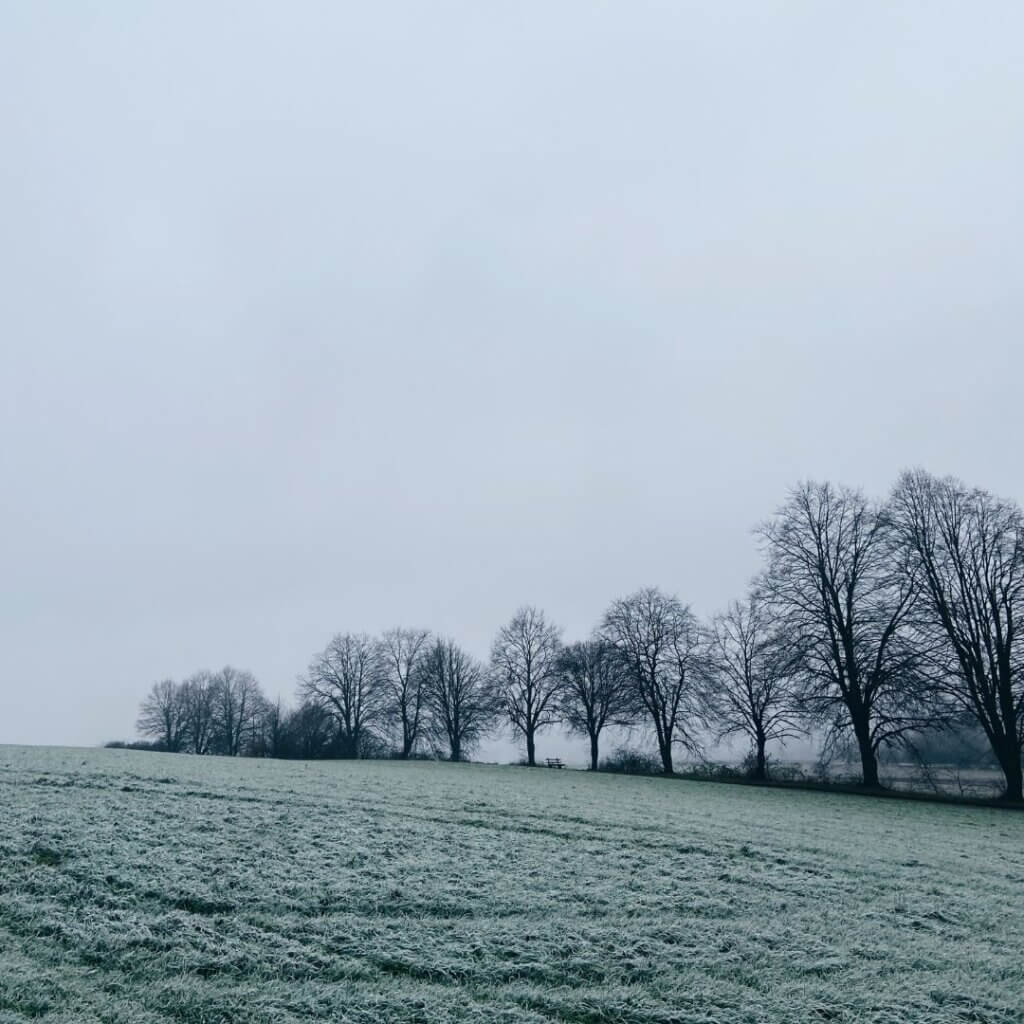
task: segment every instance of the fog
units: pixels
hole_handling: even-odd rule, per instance
[[[960,476],[1017,500],[1024,494],[1022,375],[1024,11],[1018,4],[662,3],[518,3],[6,5],[0,35],[0,473],[0,742],[86,744],[133,736],[138,702],[154,680],[230,663],[253,670],[267,692],[289,698],[310,657],[336,632],[419,625],[451,636],[483,658],[497,629],[524,602],[542,607],[572,639],[585,637],[613,597],[657,584],[707,615],[742,593],[760,560],[753,529],[801,478],[830,478],[883,494],[908,465]],[[538,753],[582,756],[582,745],[550,735]],[[482,755],[507,760],[515,746],[497,739]]]

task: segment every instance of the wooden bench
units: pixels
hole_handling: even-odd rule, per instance
[[[547,767],[552,768],[563,769],[565,766],[561,759],[555,758],[547,758],[545,761]]]

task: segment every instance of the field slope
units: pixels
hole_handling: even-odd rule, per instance
[[[294,1021],[661,1022],[1008,1022],[1024,1018],[1024,816],[992,810],[521,768],[431,764],[261,762],[110,751],[0,747],[0,1022],[290,1022]]]

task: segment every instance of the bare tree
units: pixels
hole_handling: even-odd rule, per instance
[[[225,666],[211,678],[213,717],[212,725],[215,745],[220,752],[230,756],[238,756],[242,749],[244,738],[247,730],[251,731],[253,717],[261,708],[263,697],[257,682],[251,673],[231,666]]]
[[[171,679],[166,679],[153,684],[149,694],[142,702],[136,727],[143,735],[152,736],[163,750],[174,753],[180,751],[185,741],[185,709],[181,687]]]
[[[673,747],[678,744],[694,751],[698,750],[697,728],[706,724],[706,702],[699,669],[700,630],[693,613],[674,596],[666,595],[656,588],[646,588],[613,603],[605,614],[601,629],[601,636],[614,647],[626,667],[636,709],[650,719],[654,727],[664,772],[670,776],[673,771]]]
[[[589,737],[591,770],[597,771],[599,763],[599,742],[601,733],[607,726],[632,724],[634,704],[629,676],[624,663],[614,648],[604,640],[594,639],[564,647],[558,661],[558,667],[563,683],[559,704],[561,717],[571,731]]]
[[[817,482],[796,486],[785,505],[760,530],[769,558],[764,587],[773,613],[799,656],[800,703],[813,715],[827,724],[832,737],[851,730],[857,743],[864,786],[878,787],[878,752],[881,745],[929,724],[919,648],[909,640],[908,622],[915,596],[915,579],[896,560],[884,510],[871,502],[859,491]]]
[[[718,740],[739,734],[749,739],[754,757],[753,778],[767,779],[766,744],[800,735],[799,712],[794,691],[795,658],[793,650],[773,627],[763,600],[755,592],[744,602],[733,602],[725,612],[715,617],[709,630],[706,667],[709,683],[709,700],[719,727]]]
[[[210,753],[214,737],[214,692],[210,674],[205,671],[198,671],[181,683],[181,692],[184,710],[184,729],[187,747],[193,754],[204,755]]]
[[[382,682],[387,694],[387,713],[400,733],[400,752],[402,758],[408,758],[416,748],[423,722],[424,699],[423,674],[420,667],[431,635],[425,630],[395,629],[385,633],[379,642],[378,655]]]
[[[971,714],[983,728],[1005,778],[1005,798],[1024,800],[1022,761],[1024,750],[1024,602],[1024,515],[1018,505],[966,486],[954,478],[937,479],[920,470],[903,474],[892,499],[894,526],[902,546],[921,576],[928,627],[941,636],[946,657],[937,662],[937,677],[941,694],[955,707]]]
[[[252,739],[250,752],[255,756],[274,758],[283,758],[288,756],[290,751],[289,736],[289,713],[279,698],[274,702],[264,699],[254,712],[252,722]]]
[[[449,639],[437,639],[426,652],[421,667],[425,697],[430,713],[429,724],[436,743],[447,747],[449,759],[457,762],[468,756],[481,739],[493,729],[501,703],[483,666]]]
[[[528,765],[535,766],[536,733],[539,729],[557,722],[561,716],[559,700],[563,681],[558,662],[561,649],[560,630],[546,620],[543,612],[531,607],[522,607],[510,622],[500,630],[493,644],[491,663],[504,700],[505,708],[513,728],[522,734],[526,741]]]
[[[270,733],[275,707],[258,688],[256,699],[248,703],[245,719],[241,730],[240,755],[251,757],[266,757],[273,756],[270,752]]]
[[[337,727],[340,752],[343,758],[356,758],[362,756],[372,728],[381,722],[384,710],[384,695],[375,642],[365,634],[337,634],[322,652],[315,656],[300,687],[303,699],[319,705],[333,717]]]
[[[296,757],[307,760],[323,757],[331,747],[333,718],[320,703],[304,702],[288,716],[286,723],[286,740],[288,747]]]

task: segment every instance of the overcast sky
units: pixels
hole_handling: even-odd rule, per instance
[[[884,493],[902,467],[917,465],[1023,497],[1024,5],[1013,3],[630,2],[116,3],[9,3],[0,5],[0,742],[86,744],[132,735],[138,702],[154,680],[230,663],[253,670],[269,694],[292,695],[296,677],[334,632],[414,625],[448,633],[483,657],[497,627],[525,602],[541,606],[574,638],[585,636],[610,600],[643,585],[660,585],[707,614],[742,593],[759,560],[752,529],[801,477],[828,478]]]

